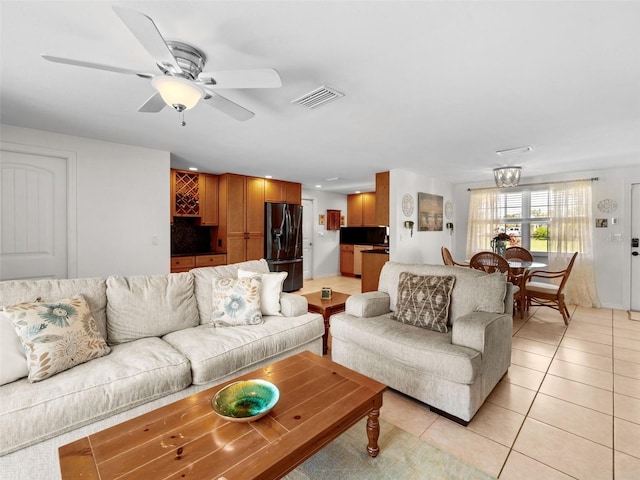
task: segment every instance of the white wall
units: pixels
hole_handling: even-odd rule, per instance
[[[170,233],[169,186],[170,154],[166,152],[11,126],[2,124],[0,134],[1,141],[33,146],[75,152],[77,160],[77,277],[107,276],[112,274],[125,275],[164,274],[170,271]],[[157,237],[157,245],[152,244],[152,237]]]
[[[640,166],[622,169],[607,169],[577,172],[569,174],[528,177],[521,180],[521,184],[573,180],[596,177],[600,179],[593,183],[592,198],[594,218],[609,218],[609,228],[593,228],[594,240],[594,263],[598,296],[603,307],[627,310],[630,305],[630,236],[631,232],[630,189],[631,183],[640,183]],[[455,210],[460,214],[454,238],[453,258],[463,259],[465,255],[467,227],[469,188],[489,187],[495,185],[487,183],[461,184],[455,186]],[[597,203],[606,198],[615,200],[619,206],[613,214],[603,214],[597,210]],[[610,218],[618,218],[618,224],[612,226]]]
[[[339,231],[330,231],[326,230],[326,225],[318,225],[318,214],[326,214],[327,209],[340,210],[342,215],[346,217],[347,209],[347,196],[339,193],[324,192],[319,190],[303,189],[302,194],[302,199],[313,199],[314,211],[312,217],[314,222],[313,231],[314,235],[313,242],[313,278],[320,278],[340,275],[340,265],[339,267],[340,255]]]
[[[445,229],[441,232],[418,232],[418,192],[433,194],[443,196],[443,204],[448,200],[453,201],[453,186],[436,178],[423,176],[407,171],[393,168],[390,172],[390,260],[405,263],[419,263],[442,264],[442,259],[440,250],[443,245],[450,247],[453,239],[452,235]],[[409,217],[405,217],[402,211],[402,196],[407,193],[413,196],[415,204],[414,213]],[[411,220],[415,223],[412,237],[409,229],[404,228],[405,220]],[[455,221],[444,218],[444,223],[452,221],[456,227]]]

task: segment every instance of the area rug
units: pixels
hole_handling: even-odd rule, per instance
[[[442,479],[461,480],[487,480],[495,478],[459,460],[455,457],[436,448],[397,427],[381,420],[379,441],[380,453],[376,458],[370,458],[366,451],[367,438],[365,418],[285,477],[286,480],[396,480],[403,479],[438,480]]]

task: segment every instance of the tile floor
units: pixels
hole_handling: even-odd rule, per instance
[[[559,313],[549,308],[532,309],[524,320],[514,319],[512,361],[510,369],[466,428],[432,413],[427,406],[395,391],[386,391],[381,417],[425,441],[500,479],[640,479],[640,321],[629,320],[628,312],[608,309],[574,308],[569,326],[565,326]],[[347,277],[332,277],[307,281],[300,293],[309,293],[327,285],[338,291],[352,294],[360,292],[360,280]]]

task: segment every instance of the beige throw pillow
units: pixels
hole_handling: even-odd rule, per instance
[[[28,376],[29,371],[25,354],[21,341],[7,315],[3,310],[0,310],[0,386]]]
[[[402,272],[399,277],[397,308],[391,318],[403,323],[444,333],[448,331],[447,324],[451,293],[455,280],[455,276],[443,276],[417,275],[406,272]]]
[[[258,276],[262,279],[261,294],[261,311],[262,315],[281,315],[280,297],[282,293],[284,282],[289,272],[279,272],[261,273],[238,269],[238,278],[245,278]]]
[[[1,314],[10,320],[25,349],[29,372],[28,379],[31,382],[41,381],[74,366],[108,354],[111,350],[98,330],[96,323],[84,297],[79,295],[72,297],[52,302],[29,302],[7,307]]]

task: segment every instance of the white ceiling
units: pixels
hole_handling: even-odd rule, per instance
[[[181,168],[193,165],[204,171],[265,175],[341,192],[372,188],[375,172],[398,167],[456,183],[491,180],[494,167],[506,164],[522,165],[523,177],[640,164],[640,2],[537,2],[261,1],[43,2],[1,1],[1,123],[172,151],[172,165]],[[110,7],[115,4],[138,10],[152,17],[164,38],[192,43],[209,57],[205,70],[274,67],[284,81],[281,89],[224,90],[219,93],[255,112],[255,118],[241,123],[201,103],[186,114],[187,127],[180,126],[179,114],[168,108],[157,114],[137,113],[137,108],[154,92],[148,79],[46,62],[40,57],[42,53],[157,73],[155,63]],[[290,101],[324,84],[345,93],[345,97],[311,111]],[[502,159],[494,151],[531,144],[534,152]]]

